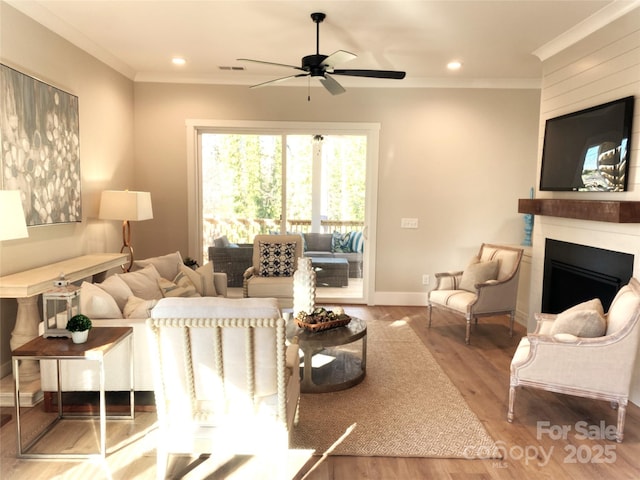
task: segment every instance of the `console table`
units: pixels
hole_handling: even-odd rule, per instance
[[[99,253],[81,256],[25,271],[0,277],[0,298],[16,298],[18,303],[17,316],[10,343],[12,351],[16,349],[34,338],[38,337],[38,325],[41,320],[37,303],[38,296],[53,287],[53,282],[63,274],[66,280],[73,282],[106,273],[109,269],[121,266],[128,261],[128,254]],[[26,360],[21,363],[20,377],[25,381],[32,381],[39,378],[39,366],[37,361]]]

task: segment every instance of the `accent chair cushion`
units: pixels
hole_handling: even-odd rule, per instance
[[[472,292],[475,292],[475,284],[479,283],[483,283],[490,280],[495,280],[497,277],[499,264],[498,260],[491,260],[491,261],[472,263],[467,266],[462,275],[460,282],[460,289]]]
[[[603,307],[599,299],[596,298],[571,307],[558,315],[553,323],[550,334],[554,336],[561,334],[569,334],[577,337],[590,338],[599,337],[605,334],[606,328],[606,321],[604,317]]]
[[[282,242],[284,243],[274,242],[265,242],[259,241],[260,258],[259,263],[259,275],[265,277],[290,277],[294,274],[295,264],[296,243]]]

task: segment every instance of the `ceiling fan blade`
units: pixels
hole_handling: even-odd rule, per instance
[[[331,68],[339,64],[345,63],[358,57],[357,55],[343,50],[338,50],[323,60],[320,65],[325,66]]]
[[[277,66],[296,69],[299,70],[303,70],[301,67],[297,66],[279,63],[265,61],[250,59],[242,58],[238,58],[237,61],[241,61],[257,63],[268,65]]]
[[[324,87],[333,95],[337,95],[347,92],[337,81],[327,74],[325,76],[319,78]]]
[[[364,77],[374,78],[393,79],[403,79],[407,73],[403,71],[377,70],[360,70],[338,69],[334,69],[331,73],[335,75],[342,75]]]
[[[309,75],[308,73],[305,73],[301,74],[292,75],[284,77],[283,77],[276,79],[270,80],[259,84],[253,85],[249,88],[257,88],[274,84],[282,82],[293,78],[304,77]]]

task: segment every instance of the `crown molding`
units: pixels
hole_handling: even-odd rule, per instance
[[[549,42],[532,52],[536,57],[538,57],[542,62],[582,40],[591,34],[630,12],[639,7],[640,7],[640,0],[616,0]]]

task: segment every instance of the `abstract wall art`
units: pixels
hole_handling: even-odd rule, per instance
[[[1,159],[2,174],[0,178],[2,190],[20,190],[28,226],[75,222],[80,222],[82,214],[81,201],[81,189],[78,97],[0,63],[1,112],[0,123]]]

